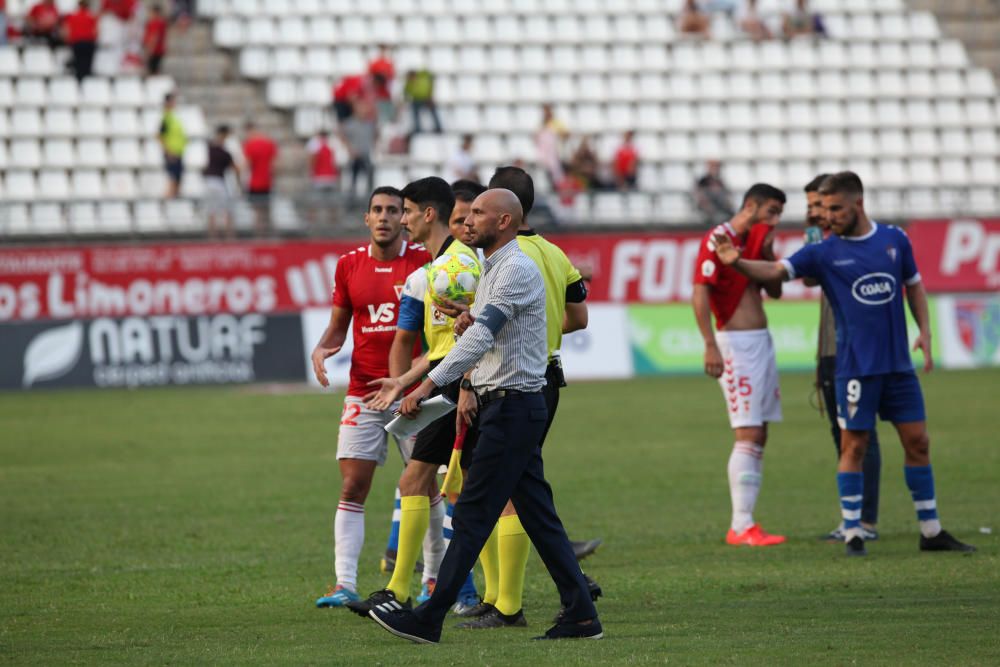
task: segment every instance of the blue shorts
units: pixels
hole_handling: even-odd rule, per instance
[[[165,168],[169,178],[176,183],[180,183],[183,173],[184,168],[182,159],[179,157],[165,157]]]
[[[895,423],[903,423],[925,421],[926,417],[922,393],[919,382],[914,371],[906,372],[836,379],[836,391],[838,422],[842,429],[865,431],[874,429],[876,421],[876,414],[884,421]]]

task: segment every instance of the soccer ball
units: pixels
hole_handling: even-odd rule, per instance
[[[476,260],[464,254],[446,254],[433,261],[427,268],[429,293],[432,301],[442,306],[446,299],[457,303],[470,304],[474,298],[480,275],[480,266]]]

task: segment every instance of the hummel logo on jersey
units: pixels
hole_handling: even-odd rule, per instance
[[[395,308],[396,304],[392,303],[384,303],[377,306],[370,304],[368,306],[369,315],[372,323],[377,323],[382,322],[387,323],[392,322],[395,316]]]
[[[845,266],[850,265],[855,263],[855,259],[843,259],[839,260],[836,260],[832,263],[836,266]]]
[[[374,272],[377,273],[392,273],[393,268],[389,267],[374,267]]]

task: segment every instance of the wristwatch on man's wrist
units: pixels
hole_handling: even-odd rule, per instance
[[[473,386],[471,382],[468,378],[463,378],[460,384],[460,387],[462,390],[473,391]]]

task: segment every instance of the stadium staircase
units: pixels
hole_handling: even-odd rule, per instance
[[[932,11],[937,17],[945,35],[962,41],[966,47],[972,62],[978,66],[990,69],[996,78],[1000,80],[1000,6],[1000,0],[910,0],[909,4],[914,9]]]
[[[274,192],[295,197],[306,187],[308,174],[307,159],[303,144],[292,132],[290,114],[270,106],[266,99],[263,86],[240,75],[235,57],[230,53],[215,46],[212,39],[211,24],[204,22],[194,22],[183,34],[174,29],[171,36],[172,52],[164,62],[164,72],[173,78],[184,101],[201,108],[205,117],[208,131],[223,123],[230,125],[236,136],[242,137],[245,121],[250,120],[279,144],[280,152],[275,171]]]

